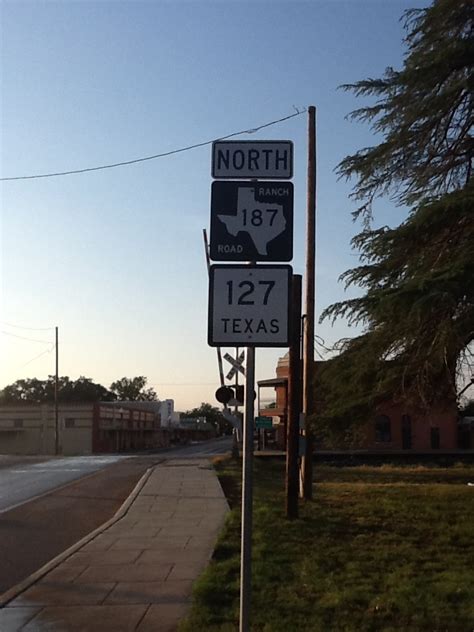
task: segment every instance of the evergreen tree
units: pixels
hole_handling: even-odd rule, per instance
[[[356,212],[370,218],[373,200],[378,196],[390,194],[396,202],[412,205],[430,198],[437,198],[450,191],[462,189],[469,184],[472,169],[473,143],[472,131],[473,121],[474,4],[469,0],[436,0],[430,8],[406,11],[404,15],[407,51],[402,70],[397,71],[389,66],[381,79],[369,79],[342,86],[345,90],[354,92],[356,96],[377,97],[375,104],[355,110],[349,115],[351,119],[370,122],[373,130],[384,135],[384,140],[376,146],[363,149],[345,158],[338,167],[339,174],[347,178],[356,177],[357,181],[352,197],[362,203]]]
[[[387,69],[382,79],[370,79],[343,87],[361,96],[377,96],[376,104],[353,111],[352,118],[371,122],[373,129],[385,136],[379,145],[361,150],[340,162],[339,174],[357,178],[352,197],[360,204],[354,214],[365,219],[364,230],[353,239],[353,246],[360,252],[361,265],[341,275],[347,286],[356,285],[367,290],[363,296],[338,303],[326,309],[321,318],[347,317],[351,323],[364,325],[364,332],[357,338],[341,341],[340,355],[326,363],[319,376],[320,421],[338,419],[343,425],[351,419],[364,418],[377,402],[390,397],[410,399],[427,407],[456,398],[456,375],[463,359],[469,359],[469,348],[474,336],[474,194],[471,182],[473,143],[473,43],[474,5],[466,0],[436,0],[430,8],[405,13],[408,49],[402,70]],[[373,201],[381,195],[390,195],[396,203],[412,205],[408,218],[397,228],[370,229]]]

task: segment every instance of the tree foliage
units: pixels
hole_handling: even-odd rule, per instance
[[[218,428],[220,434],[230,433],[232,430],[232,426],[223,416],[220,410],[216,407],[208,403],[202,402],[200,406],[187,411],[182,415],[185,417],[205,417],[208,422]]]
[[[109,390],[116,395],[116,399],[126,401],[157,401],[158,399],[156,391],[151,387],[146,388],[147,378],[143,376],[136,376],[138,377],[130,378],[124,377],[112,383]]]
[[[150,401],[157,401],[157,395],[153,388],[146,388],[147,378],[142,376],[131,378],[122,378],[113,383],[109,389],[98,383],[93,382],[90,378],[82,376],[75,380],[71,380],[68,376],[58,378],[58,402],[79,402],[112,401],[118,400],[135,401],[143,400]],[[53,402],[55,398],[55,376],[50,375],[47,380],[40,380],[36,378],[21,379],[5,387],[0,393],[0,404],[13,404],[18,403],[35,404]]]
[[[347,177],[358,177],[352,196],[363,203],[356,212],[370,216],[373,200],[378,196],[392,193],[396,201],[410,205],[418,203],[429,197],[437,198],[445,193],[463,188],[469,183],[472,169],[473,141],[472,135],[474,83],[473,79],[474,41],[473,37],[474,5],[470,0],[436,0],[430,8],[406,11],[405,18],[407,52],[403,67],[399,72],[389,66],[381,79],[368,79],[342,86],[346,90],[352,91],[358,96],[376,97],[375,104],[355,110],[349,115],[351,119],[370,122],[373,130],[384,135],[384,140],[376,146],[365,148],[345,158],[338,167],[340,175]]]
[[[341,275],[346,286],[358,286],[366,291],[361,297],[340,302],[326,309],[321,318],[347,317],[350,323],[364,326],[363,334],[340,342],[338,356],[330,360],[320,373],[320,394],[326,419],[364,418],[377,402],[389,397],[409,399],[427,407],[456,398],[456,373],[463,359],[469,359],[469,348],[474,336],[474,194],[471,182],[473,103],[473,29],[474,5],[466,0],[436,0],[430,8],[406,13],[408,51],[401,72],[388,68],[382,79],[371,79],[344,86],[360,96],[377,96],[376,104],[353,111],[352,118],[371,122],[374,130],[384,136],[381,143],[345,158],[339,165],[340,175],[356,178],[353,196],[360,204],[354,215],[365,218],[364,230],[351,242],[360,254],[360,265]],[[372,229],[370,223],[374,198],[389,193],[397,202],[413,205],[408,217],[399,227]]]
[[[460,413],[463,416],[474,416],[474,400],[470,399],[472,400],[468,400],[466,404],[461,408]]]
[[[366,230],[355,238],[354,243],[359,246],[364,264],[342,275],[347,285],[358,285],[366,288],[366,293],[361,297],[334,304],[324,311],[323,317],[346,316],[350,323],[366,325],[366,333],[357,339],[345,341],[342,345],[342,351],[351,351],[353,367],[360,376],[370,365],[376,368],[374,394],[396,392],[401,396],[416,397],[428,405],[442,399],[452,399],[456,391],[456,375],[460,358],[467,353],[474,336],[474,225],[472,211],[474,204],[473,191],[463,191],[450,194],[435,202],[423,204],[403,223],[396,229]],[[356,368],[361,363],[365,364],[363,368]]]
[[[52,403],[55,398],[55,376],[50,375],[47,380],[40,380],[36,378],[21,379],[5,387],[0,393],[0,404],[11,404],[22,403],[29,404]],[[94,382],[89,378],[82,376],[75,381],[66,376],[58,378],[58,401],[65,402],[112,401],[116,399],[115,395],[102,385]]]

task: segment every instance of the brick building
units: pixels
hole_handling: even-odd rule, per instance
[[[388,451],[409,450],[417,451],[452,450],[460,448],[459,439],[458,410],[455,404],[448,404],[444,407],[433,408],[428,412],[402,402],[386,401],[377,406],[372,417],[361,429],[361,439],[359,447],[363,449]],[[285,447],[286,432],[288,387],[288,353],[278,360],[275,378],[258,381],[259,392],[261,388],[275,388],[275,408],[259,409],[259,415],[274,417],[274,430],[279,447]],[[316,362],[316,370],[320,363]]]

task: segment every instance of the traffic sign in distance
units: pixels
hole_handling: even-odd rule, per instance
[[[257,416],[255,419],[256,428],[259,429],[271,429],[273,426],[272,419],[271,417]]]
[[[210,266],[208,335],[209,346],[283,347],[288,346],[289,334],[289,308],[292,267],[285,265],[278,266],[266,265],[221,265]]]
[[[212,177],[216,179],[291,179],[293,175],[293,141],[280,140],[276,141],[262,141],[214,141],[212,152]]]
[[[211,200],[210,258],[215,261],[291,261],[293,254],[293,205],[294,191],[292,182],[238,182],[216,181],[212,183]]]

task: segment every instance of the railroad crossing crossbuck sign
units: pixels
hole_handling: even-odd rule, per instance
[[[224,359],[228,361],[232,366],[226,377],[227,380],[231,380],[237,372],[241,372],[244,377],[245,375],[245,367],[244,369],[243,364],[245,357],[245,353],[246,352],[242,351],[238,358],[234,359],[229,353],[225,353]]]
[[[211,196],[210,257],[215,261],[291,261],[293,254],[293,184],[289,182],[250,182],[216,181],[212,183]]]
[[[210,271],[208,342],[210,346],[283,347],[288,346],[289,334],[289,314],[291,266],[283,265],[226,265],[220,264],[211,266]]]

